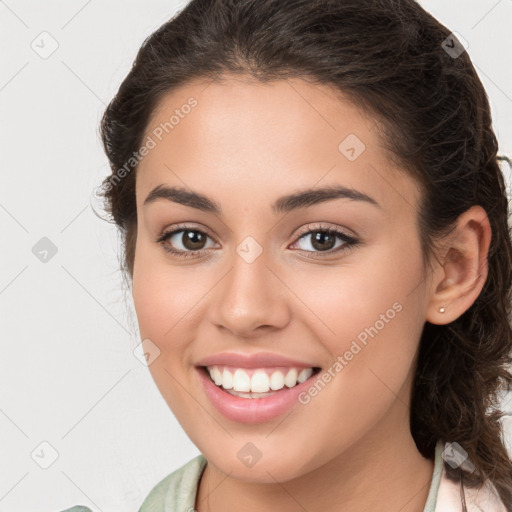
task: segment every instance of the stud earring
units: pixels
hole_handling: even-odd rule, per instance
[[[445,311],[445,309],[446,308],[443,307],[439,308],[439,312],[442,313],[446,312]]]

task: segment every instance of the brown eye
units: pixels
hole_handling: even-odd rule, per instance
[[[162,245],[167,252],[180,257],[186,257],[193,256],[207,248],[207,242],[213,239],[201,230],[182,227],[180,229],[176,229],[162,234],[156,241]]]
[[[358,245],[360,241],[338,229],[325,225],[320,224],[314,225],[310,224],[300,231],[296,240],[290,248],[297,248],[306,253],[308,258],[319,258],[345,254]]]
[[[336,236],[330,233],[323,231],[315,231],[311,233],[312,235],[312,246],[320,251],[328,250],[333,248],[336,242]]]
[[[333,228],[318,228],[307,231],[299,237],[296,243],[299,247],[299,248],[308,252],[328,252],[333,253],[356,244],[357,240]],[[306,247],[309,245],[314,249],[312,251]],[[303,243],[309,240],[309,244]],[[338,239],[341,243],[336,244]]]
[[[193,250],[198,250],[203,249],[206,239],[206,235],[205,235],[199,231],[184,230],[181,238],[181,242],[186,249]]]

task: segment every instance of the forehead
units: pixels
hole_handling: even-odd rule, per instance
[[[165,95],[155,109],[147,125],[144,140],[153,140],[152,148],[140,162],[137,171],[137,201],[140,205],[151,189],[162,183],[177,185],[212,195],[215,191],[238,192],[245,189],[249,199],[251,190],[267,191],[268,203],[281,192],[289,192],[291,188],[304,188],[338,183],[356,188],[372,196],[381,204],[396,205],[397,195],[413,204],[419,193],[416,182],[394,165],[383,147],[377,122],[332,87],[307,82],[301,79],[289,79],[263,83],[247,78],[228,77],[219,82],[205,81],[193,82]]]

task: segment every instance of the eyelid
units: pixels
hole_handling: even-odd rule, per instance
[[[197,224],[193,225],[185,224],[178,223],[178,224],[173,225],[171,229],[164,228],[158,236],[155,242],[161,242],[172,234],[181,231],[197,231],[202,232],[208,236],[217,243],[218,243],[215,238],[207,227],[201,224]]]
[[[319,222],[310,223],[306,225],[297,232],[296,237],[298,238],[313,231],[328,231],[330,230],[338,232],[341,235],[353,240],[357,240],[359,238],[354,234],[353,234],[344,228],[341,228],[337,226],[333,226],[326,222],[318,221]]]

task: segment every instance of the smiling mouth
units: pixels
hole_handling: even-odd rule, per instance
[[[311,367],[307,368],[291,367],[257,368],[253,369],[230,367],[223,365],[213,365],[211,366],[200,366],[199,369],[204,372],[213,383],[223,391],[232,395],[244,398],[263,398],[293,388],[302,383],[315,377],[322,369],[318,367]]]

